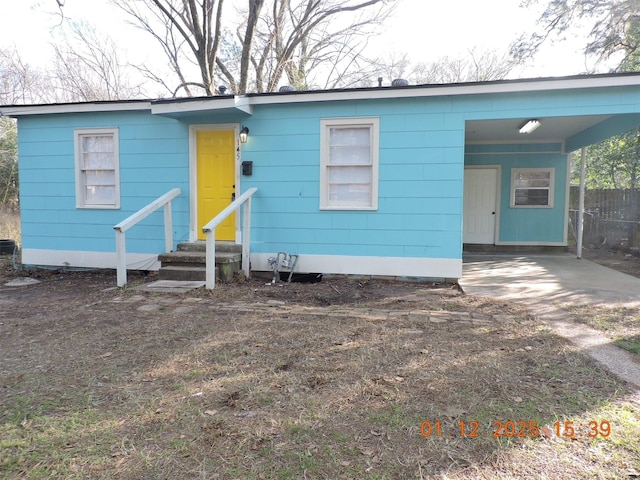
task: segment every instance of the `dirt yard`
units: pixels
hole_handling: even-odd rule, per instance
[[[594,262],[621,272],[640,278],[640,252],[635,250],[631,251],[612,250],[604,248],[596,248],[592,247],[583,249],[583,257]]]
[[[176,295],[147,293],[130,288],[116,289],[114,272],[14,271],[7,257],[0,260],[0,478],[248,479],[573,478],[633,478],[640,473],[640,405],[629,397],[630,389],[551,331],[547,325],[517,305],[465,296],[453,285],[326,279],[316,284],[267,285],[259,279]],[[8,280],[28,276],[41,282],[30,286],[6,287]],[[153,280],[132,274],[132,286]]]

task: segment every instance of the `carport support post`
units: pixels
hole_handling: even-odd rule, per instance
[[[585,186],[586,164],[586,148],[582,146],[581,153],[580,178],[579,197],[577,228],[577,244],[576,251],[578,260],[582,258],[583,238],[584,203],[585,197]]]

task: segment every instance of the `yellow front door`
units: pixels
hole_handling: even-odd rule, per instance
[[[204,130],[196,132],[197,166],[197,203],[198,239],[205,239],[201,228],[212,219],[221,211],[231,203],[235,190],[235,134],[233,130]],[[235,214],[233,214],[216,228],[216,240],[235,240]]]

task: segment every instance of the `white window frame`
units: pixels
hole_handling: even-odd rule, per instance
[[[379,117],[357,117],[355,118],[343,118],[321,119],[320,146],[320,209],[325,210],[378,210],[378,183],[379,161]],[[371,202],[367,205],[343,203],[329,199],[329,170],[333,168],[341,168],[341,165],[331,165],[330,160],[330,132],[332,128],[342,128],[366,127],[370,129],[370,155],[371,177]]]
[[[555,174],[555,168],[549,167],[543,168],[515,168],[511,169],[511,183],[510,208],[553,208],[554,204]],[[533,189],[548,190],[548,204],[544,205],[516,205],[516,176],[521,173],[525,173],[528,172],[549,172],[549,187],[530,187],[526,189]]]
[[[120,209],[120,188],[119,159],[119,141],[118,128],[90,128],[88,129],[78,129],[74,130],[74,140],[76,183],[76,208],[99,209]],[[114,165],[115,191],[113,201],[106,203],[100,203],[88,201],[86,197],[85,180],[83,170],[81,149],[82,145],[81,138],[84,136],[112,136],[114,147]]]

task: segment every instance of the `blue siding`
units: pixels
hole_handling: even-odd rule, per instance
[[[574,90],[530,92],[501,94],[471,95],[457,98],[455,104],[454,111],[463,115],[466,120],[485,120],[511,118],[520,118],[553,117],[581,115],[637,114],[640,109],[640,96],[636,91],[634,99],[628,88],[611,88],[592,89],[588,91],[578,89]]]
[[[283,251],[300,254],[459,258],[462,250],[460,225],[461,221],[464,121],[458,114],[454,122],[442,112],[429,112],[436,104],[448,106],[449,102],[417,102],[410,100],[330,102],[309,105],[267,106],[255,110],[252,118],[243,122],[251,129],[250,141],[243,146],[242,159],[254,161],[253,176],[243,178],[242,188],[257,187],[259,191],[253,205],[255,215],[252,234],[252,251],[259,253]],[[377,211],[320,211],[320,118],[374,116],[380,118],[379,185],[379,207]]]
[[[115,252],[115,244],[113,226],[172,188],[181,188],[182,195],[173,201],[174,236],[176,241],[188,239],[189,218],[188,125],[169,119],[153,116],[145,112],[119,112],[119,113],[48,115],[20,118],[19,123],[19,154],[20,162],[22,233],[23,248]],[[116,210],[76,209],[75,184],[74,129],[92,127],[119,127],[121,208]],[[163,214],[160,210],[127,232],[127,252],[158,252],[164,249]]]
[[[183,194],[173,202],[174,241],[189,239],[189,124],[241,123],[250,128],[250,141],[242,146],[242,161],[253,161],[253,176],[241,177],[240,191],[258,187],[253,203],[252,252],[259,253],[285,252],[298,254],[460,259],[462,250],[463,171],[465,165],[502,165],[499,242],[562,242],[564,238],[567,161],[560,144],[502,145],[464,145],[465,121],[544,117],[571,115],[626,114],[624,118],[609,121],[607,128],[619,129],[619,122],[637,123],[640,106],[640,96],[633,97],[626,88],[595,89],[411,98],[354,100],[254,105],[252,116],[230,110],[179,114],[179,118],[168,118],[141,111],[26,116],[19,119],[19,141],[23,248],[115,252],[113,226],[171,188],[180,187]],[[378,207],[376,211],[320,211],[320,124],[322,118],[369,117],[380,118]],[[73,129],[94,127],[119,127],[120,153],[121,209],[115,210],[76,209]],[[509,207],[511,168],[550,167],[555,169],[554,209],[515,209]],[[160,210],[127,233],[127,251],[134,253],[160,252],[164,247],[163,218]],[[585,135],[571,139],[572,146],[586,140]],[[603,132],[589,131],[584,134],[591,138]]]
[[[566,224],[567,166],[567,156],[560,153],[561,144],[497,145],[468,145],[465,157],[465,165],[501,165],[500,192],[500,218],[498,242],[539,243],[561,243],[565,241],[564,236]],[[553,208],[514,208],[510,206],[511,176],[513,168],[553,168],[555,172],[554,197]]]
[[[572,137],[568,138],[566,142],[566,151],[573,151],[583,146],[602,141],[621,132],[637,128],[640,123],[640,113],[635,114],[621,115],[607,119],[596,127],[589,128]]]

